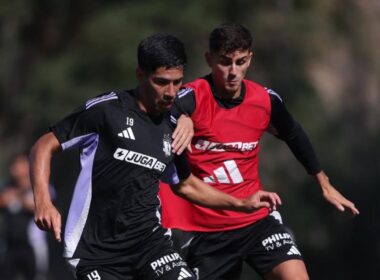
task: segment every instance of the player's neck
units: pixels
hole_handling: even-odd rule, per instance
[[[241,85],[235,90],[228,90],[224,87],[222,86],[214,85],[214,90],[215,90],[214,94],[218,96],[219,98],[227,100],[230,100],[239,98],[241,95],[241,89],[242,89]]]
[[[240,84],[238,88],[235,90],[229,90],[222,84],[220,84],[216,83],[212,73],[208,75],[205,78],[209,83],[212,89],[214,95],[221,99],[228,100],[236,99],[240,97],[241,96],[242,88],[242,84]]]
[[[152,103],[151,101],[150,103],[150,97],[140,88],[142,87],[137,87],[135,91],[135,95],[136,101],[140,110],[145,113],[149,115],[157,116],[161,114],[161,113],[156,110],[155,109]]]

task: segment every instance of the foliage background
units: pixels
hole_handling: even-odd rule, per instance
[[[227,22],[238,22],[247,26],[254,35],[254,62],[247,77],[275,90],[282,96],[291,112],[309,134],[324,168],[335,186],[358,205],[361,215],[353,220],[348,214],[341,214],[323,201],[319,189],[283,144],[269,136],[263,138],[261,157],[261,173],[264,185],[280,194],[284,202],[281,212],[286,222],[295,232],[298,244],[302,251],[312,279],[379,279],[380,241],[379,205],[377,198],[380,193],[378,186],[380,166],[379,140],[380,68],[380,2],[376,0],[255,0],[181,0],[128,0],[16,0],[10,1],[0,0],[0,176],[6,177],[8,160],[16,151],[29,148],[49,125],[69,112],[88,98],[106,91],[135,87],[136,47],[141,39],[155,32],[167,32],[176,35],[185,42],[190,60],[186,74],[186,81],[205,74],[208,70],[203,59],[209,32],[217,25]],[[69,170],[76,160],[75,154],[60,155],[55,159],[53,179],[59,193],[57,205],[66,214],[75,173]],[[59,256],[62,248],[52,241],[52,279],[71,279]],[[249,280],[253,272],[246,268],[244,277]]]

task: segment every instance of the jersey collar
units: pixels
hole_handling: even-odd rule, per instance
[[[226,109],[230,109],[242,103],[244,99],[246,92],[246,88],[244,82],[242,82],[241,87],[241,92],[239,97],[235,99],[223,99],[216,95],[216,93],[214,84],[211,73],[203,78],[209,83],[213,95],[215,99],[219,106]]]

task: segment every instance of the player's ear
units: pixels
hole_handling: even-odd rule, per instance
[[[137,67],[136,72],[136,76],[137,80],[141,82],[142,81],[144,80],[142,79],[147,79],[149,75],[148,76],[147,72],[142,69],[143,68]]]
[[[139,67],[137,67],[136,70],[136,77],[138,81],[141,81],[144,76],[145,76],[145,72]]]
[[[253,52],[251,50],[248,55],[249,56],[248,65],[249,67],[251,64],[253,56]]]
[[[204,56],[205,56],[205,59],[209,67],[212,67],[212,54],[210,52],[206,52]]]

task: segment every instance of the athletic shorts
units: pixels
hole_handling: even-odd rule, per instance
[[[287,228],[272,216],[269,216],[249,226],[243,228],[221,232],[197,232],[192,234],[187,243],[187,262],[199,279],[204,280],[224,279],[228,280],[239,279],[240,277],[243,262],[247,263],[258,273],[262,276],[269,272],[277,265],[288,260],[298,259],[302,260],[302,257],[294,242],[292,235]]]
[[[155,231],[149,239],[145,240],[144,244],[134,250],[126,251],[124,256],[115,258],[111,260],[104,261],[94,260],[81,260],[75,272],[77,280],[127,280],[131,279],[146,280],[178,280],[182,279],[187,280],[195,280],[196,278],[193,273],[188,267],[186,263],[177,251],[173,248],[171,239],[167,235],[163,235],[162,232],[158,234]],[[96,261],[102,264],[95,265]],[[162,231],[161,229],[156,231]]]

